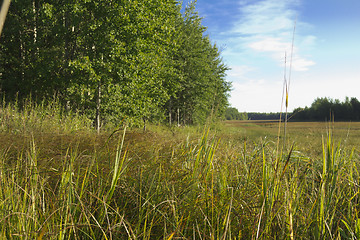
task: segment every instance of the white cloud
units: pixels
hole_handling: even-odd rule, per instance
[[[315,45],[316,41],[317,41],[317,37],[312,35],[308,35],[307,37],[306,35],[301,43],[303,45],[307,46],[311,46]]]
[[[252,79],[241,83],[237,82],[233,82],[233,89],[230,101],[233,107],[235,107],[241,112],[245,111],[258,112],[279,112],[281,109],[282,85],[282,81],[276,81],[272,83],[264,79]]]
[[[315,62],[304,58],[298,55],[298,48],[294,48],[294,54],[291,59],[292,44],[289,42],[285,42],[282,38],[263,37],[265,38],[255,42],[249,43],[249,47],[257,51],[262,52],[267,52],[271,53],[271,57],[275,60],[279,62],[279,64],[284,64],[285,54],[286,54],[288,66],[292,59],[291,67],[292,65],[292,70],[299,71],[308,71],[309,67],[315,64]],[[313,41],[311,37],[304,40],[307,41]]]
[[[352,44],[355,37],[349,37],[355,32],[347,33],[343,24],[339,30],[333,25],[329,31],[326,26],[316,21],[312,23],[304,22],[304,18],[308,17],[309,13],[303,14],[299,11],[306,0],[233,0],[239,2],[239,10],[236,14],[236,20],[228,23],[232,26],[223,29],[223,33],[217,35],[226,47],[222,54],[228,62],[229,67],[234,69],[228,72],[228,79],[233,82],[233,90],[231,94],[230,103],[241,111],[256,112],[273,112],[280,111],[283,86],[284,55],[287,54],[287,71],[290,64],[294,24],[294,20],[299,17],[296,21],[295,39],[292,60],[292,71],[289,101],[289,110],[299,107],[310,106],[316,97],[331,97],[343,100],[345,96],[360,98],[358,90],[360,86],[358,62],[357,48]],[[312,5],[312,1],[308,0],[307,5]]]
[[[295,11],[291,9],[292,6],[297,4],[297,1],[287,0],[264,0],[254,4],[248,3],[245,6],[244,3],[240,3],[241,18],[235,25],[233,32],[244,34],[258,34],[273,33],[277,31],[281,31],[285,29],[291,28],[296,15]]]
[[[236,66],[231,66],[231,70],[228,71],[228,76],[232,78],[239,78],[244,76],[245,74],[254,70],[255,69],[249,66],[243,65],[238,66],[234,65]]]
[[[310,60],[305,59],[298,56],[295,56],[295,58],[293,58],[292,65],[292,69],[296,71],[305,71],[309,70],[309,67],[315,65],[315,62]]]
[[[249,47],[257,51],[268,52],[281,52],[283,53],[289,49],[291,49],[291,43],[287,42],[282,42],[284,41],[280,38],[276,38],[272,37],[262,36],[263,37],[258,37],[260,38],[259,41],[250,42]]]
[[[278,66],[284,66],[284,56],[286,52],[288,65],[292,51],[293,56],[292,69],[295,71],[306,71],[316,63],[301,54],[302,49],[307,49],[314,45],[317,37],[310,35],[295,34],[295,41],[300,44],[292,47],[292,40],[295,21],[298,14],[296,8],[301,3],[297,0],[264,0],[253,3],[244,1],[240,1],[240,16],[238,21],[234,22],[233,28],[228,32],[223,34],[231,37],[231,41],[235,41],[238,38],[235,51],[233,46],[231,50],[233,55],[237,53],[249,52],[249,50],[266,54],[266,56],[277,62]],[[303,23],[298,21],[296,25],[308,25],[307,23]]]

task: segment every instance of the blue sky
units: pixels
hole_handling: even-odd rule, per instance
[[[223,60],[232,70],[228,71],[227,79],[232,82],[233,89],[231,93],[230,104],[240,111],[253,112],[278,112],[285,109],[281,107],[285,67],[285,53],[287,61],[287,79],[290,83],[289,90],[289,112],[295,108],[309,106],[318,97],[329,97],[343,101],[346,96],[355,97],[360,100],[360,0],[220,0],[198,0],[196,6],[199,13],[203,18],[203,25],[208,28],[207,32],[212,40],[221,49]],[[295,20],[296,25],[291,68],[291,75],[289,75],[293,33]],[[190,1],[184,0],[184,5]]]

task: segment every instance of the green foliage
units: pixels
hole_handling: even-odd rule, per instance
[[[39,103],[33,102],[29,99],[25,99],[21,102],[7,103],[3,101],[0,108],[0,132],[3,132],[15,134],[30,134],[38,132],[52,133],[56,133],[60,134],[65,133],[67,134],[84,131],[88,131],[92,124],[90,119],[88,119],[85,115],[81,115],[75,112],[69,111],[65,111],[56,97],[51,100],[44,100]]]
[[[248,120],[248,116],[247,113],[243,112],[245,113],[240,113],[236,108],[232,107],[228,107],[225,112],[225,119],[228,120]]]
[[[82,0],[55,2],[46,2],[35,0],[26,2],[20,1],[13,1],[10,7],[7,21],[0,42],[1,55],[0,60],[0,90],[5,93],[6,99],[12,101],[25,99],[31,95],[34,99],[50,99],[55,93],[67,108],[85,115],[94,120],[101,119],[103,123],[111,122],[115,123],[125,119],[131,124],[149,121],[162,121],[170,114],[174,119],[178,111],[182,114],[178,118],[183,124],[203,122],[212,114],[221,117],[227,105],[227,95],[230,89],[229,83],[225,81],[225,72],[227,68],[222,62],[217,48],[204,33],[206,28],[201,25],[200,18],[195,10],[195,3],[191,4],[182,16],[180,3],[176,1],[148,0],[132,1],[86,1]]]
[[[180,36],[179,47],[179,51],[175,54],[178,72],[180,77],[177,91],[175,93],[166,104],[167,113],[171,125],[171,119],[176,120],[183,124],[200,123],[204,123],[210,115],[212,118],[223,117],[228,104],[227,99],[230,89],[230,85],[225,79],[225,72],[229,69],[222,62],[219,51],[216,45],[211,43],[209,37],[205,35],[206,28],[201,23],[201,18],[195,8],[195,2],[192,2],[186,7],[183,19],[179,23],[178,29]]]
[[[250,112],[252,113],[247,113],[249,119],[252,120],[279,120],[280,118],[284,119],[285,115],[280,113],[258,113]]]
[[[1,123],[10,118],[14,122],[24,123],[25,129],[17,132],[0,128],[0,236],[4,239],[173,239],[179,238],[196,239],[354,239],[360,236],[359,199],[359,150],[350,150],[347,144],[356,139],[357,132],[343,144],[335,144],[335,135],[348,131],[341,125],[327,126],[333,130],[324,131],[326,124],[314,123],[311,130],[298,129],[305,123],[293,123],[292,136],[296,139],[302,134],[306,134],[303,141],[298,141],[287,150],[279,150],[275,142],[277,124],[262,126],[238,121],[239,126],[231,125],[223,126],[223,131],[185,127],[172,132],[157,126],[157,132],[128,131],[128,128],[98,134],[89,126],[79,130],[67,131],[65,126],[78,120],[76,115],[66,116],[67,121],[58,121],[59,111],[54,103],[45,104],[41,107],[29,102],[22,108],[5,104],[0,108]],[[45,115],[42,119],[47,125],[42,128],[35,127],[41,113]],[[316,146],[315,141],[321,142],[320,134],[327,134],[322,143]],[[242,123],[246,131],[238,131]],[[353,123],[358,131],[359,123]],[[236,120],[225,123],[236,124]],[[250,134],[256,129],[256,135]],[[359,142],[352,142],[357,147]]]
[[[348,97],[342,102],[337,99],[334,100],[330,98],[316,98],[310,107],[300,108],[295,109],[293,112],[292,120],[311,121],[317,121],[332,120],[332,118],[337,121],[360,121],[360,102],[355,98],[348,99]]]

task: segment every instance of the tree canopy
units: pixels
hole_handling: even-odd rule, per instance
[[[217,117],[223,116],[228,105],[228,94],[230,90],[230,83],[225,79],[228,68],[222,61],[218,47],[212,43],[202,23],[194,2],[188,5],[183,13],[180,2],[173,0],[146,0],[114,1],[74,0],[70,1],[38,0],[27,1],[13,0],[11,4],[0,42],[0,88],[7,101],[21,100],[30,96],[37,101],[50,98],[56,95],[67,108],[88,115],[98,127],[107,122],[117,122],[123,118],[134,124],[149,121],[165,121],[171,124],[175,122],[180,124],[203,123],[209,115]]]
[[[226,110],[225,115],[225,119],[228,120],[248,120],[248,114],[244,112],[242,113],[239,112],[237,108],[233,107],[228,107]]]

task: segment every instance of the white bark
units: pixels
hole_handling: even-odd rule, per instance
[[[3,3],[1,8],[0,17],[0,36],[4,25],[4,24],[6,17],[10,4],[10,0],[3,0]]]

